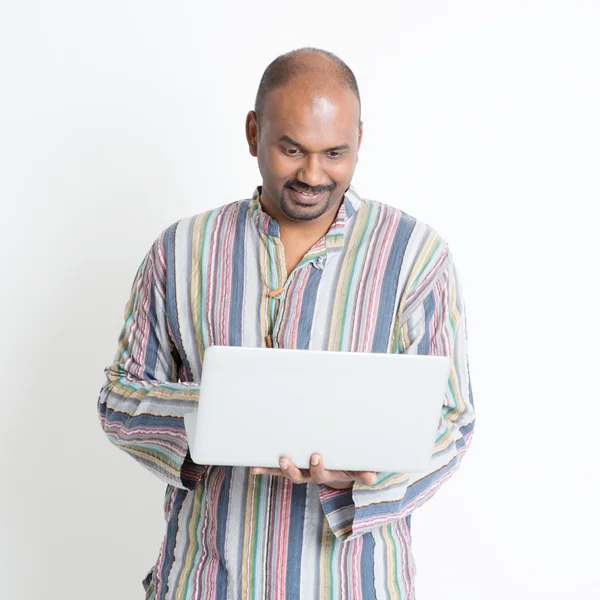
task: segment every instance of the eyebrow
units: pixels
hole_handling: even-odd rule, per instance
[[[279,141],[281,142],[285,142],[292,145],[302,148],[302,145],[286,135],[283,135]],[[349,144],[344,144],[329,148],[324,151],[326,152],[346,150],[350,148]]]

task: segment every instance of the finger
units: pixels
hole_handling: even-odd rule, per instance
[[[364,471],[366,472],[358,472],[359,478],[364,484],[371,485],[375,483],[377,479],[378,475],[376,472]]]
[[[326,484],[327,482],[332,480],[329,472],[324,468],[322,459],[319,454],[313,454],[311,457],[309,470],[311,479],[316,483],[321,484]]]
[[[290,460],[285,457],[280,458],[280,465],[283,475],[292,481],[293,483],[300,484],[309,482],[311,479],[310,474],[304,473],[293,464],[291,460]]]
[[[256,475],[266,475],[283,476],[281,469],[273,468],[267,468],[251,467],[251,474]]]

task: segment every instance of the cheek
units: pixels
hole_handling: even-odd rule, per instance
[[[353,162],[350,160],[345,160],[334,164],[329,167],[328,172],[331,178],[338,182],[345,182],[352,177],[354,166]]]
[[[292,172],[288,163],[281,155],[278,153],[271,157],[271,170],[275,176],[281,178],[285,178],[288,173]]]
[[[273,178],[282,179],[287,179],[287,175],[291,172],[288,164],[285,158],[280,152],[274,151],[266,151],[262,157],[264,166]]]

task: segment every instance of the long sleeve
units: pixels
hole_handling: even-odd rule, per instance
[[[106,380],[100,392],[97,407],[102,428],[111,442],[165,482],[180,488],[195,489],[205,468],[191,461],[183,419],[184,413],[195,410],[198,401],[199,385],[185,380],[189,378],[181,364],[177,347],[172,338],[167,311],[175,309],[173,305],[168,307],[168,286],[175,284],[167,279],[167,262],[173,259],[165,249],[165,231],[146,255],[136,274],[125,311],[125,321],[119,340],[118,349],[113,364],[105,369]]]
[[[449,248],[445,245],[437,257],[435,268],[416,277],[402,302],[393,339],[393,351],[407,354],[442,355],[450,357],[451,368],[429,469],[424,473],[381,473],[373,485],[356,482],[348,490],[335,490],[326,486],[318,486],[321,502],[329,524],[337,538],[351,539],[396,520],[405,518],[434,495],[439,488],[458,468],[471,440],[475,417],[468,362],[466,318],[461,286]]]

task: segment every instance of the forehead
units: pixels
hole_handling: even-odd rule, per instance
[[[358,136],[359,118],[359,108],[357,96],[349,88],[338,86],[317,89],[305,85],[293,83],[275,89],[266,96],[263,117],[263,125],[269,138],[274,141],[284,134],[306,146],[318,148],[355,142]]]

